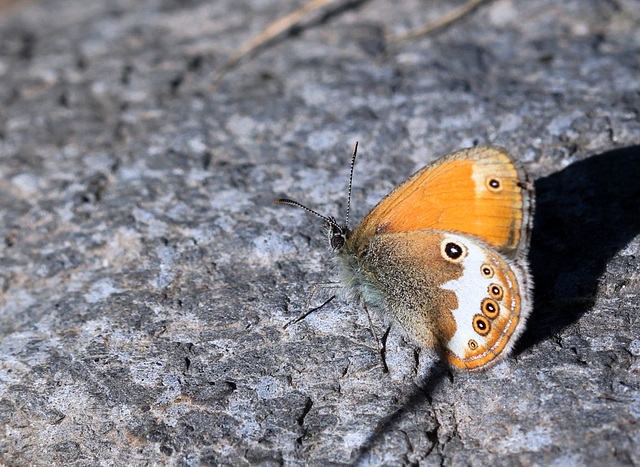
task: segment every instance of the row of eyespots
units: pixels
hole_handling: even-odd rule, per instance
[[[479,335],[484,336],[490,332],[491,326],[490,320],[492,320],[499,316],[499,305],[497,301],[502,299],[504,293],[502,287],[497,284],[490,284],[488,291],[491,298],[485,298],[481,305],[482,314],[476,314],[473,318],[473,328]],[[459,263],[467,256],[467,248],[462,244],[446,240],[441,243],[440,249],[442,257],[446,260],[453,263]],[[489,264],[483,264],[481,267],[481,275],[486,278],[493,278],[495,274],[494,268]],[[489,187],[499,191],[502,185],[496,180],[491,180],[487,183]],[[475,340],[470,339],[467,344],[471,350],[477,350],[478,344]]]
[[[490,332],[491,326],[490,321],[498,317],[500,309],[498,301],[502,300],[504,293],[503,289],[500,285],[492,283],[488,288],[488,292],[491,298],[485,298],[481,304],[481,310],[482,314],[476,314],[473,318],[473,328],[479,335],[484,336]],[[481,267],[481,274],[486,278],[493,278],[495,271],[491,265],[484,263]],[[471,339],[468,346],[472,349],[477,348],[477,343]]]

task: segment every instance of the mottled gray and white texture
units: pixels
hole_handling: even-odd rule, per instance
[[[234,49],[303,1],[45,0],[0,2],[0,464],[21,466],[212,465],[623,465],[640,463],[640,11],[637,0],[495,0],[445,30],[419,40],[393,44],[384,39],[440,17],[462,1],[360,1],[315,15],[294,33],[269,44],[214,83],[214,71]],[[390,372],[383,375],[365,314],[356,303],[339,299],[284,330],[283,325],[298,314],[314,284],[336,280],[320,221],[302,211],[272,203],[286,194],[328,215],[344,216],[350,148],[359,139],[360,157],[355,170],[353,219],[359,219],[393,186],[436,156],[476,143],[507,146],[536,179],[538,205],[530,257],[536,286],[534,312],[513,356],[484,374],[451,373],[427,350],[417,348],[393,326],[386,340]],[[333,293],[325,288],[311,302],[318,305]],[[379,336],[387,330],[383,320],[374,317]]]

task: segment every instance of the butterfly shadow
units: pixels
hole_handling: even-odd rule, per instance
[[[537,180],[535,184],[537,202],[529,258],[535,286],[534,309],[529,319],[527,328],[517,343],[514,354],[518,355],[579,319],[594,303],[599,279],[611,258],[632,239],[640,233],[640,145],[613,150],[579,161],[558,172]],[[447,376],[452,377],[450,371],[442,365],[436,365],[422,378],[422,382],[407,395],[399,408],[381,420],[376,428],[355,453],[355,465],[360,464],[379,441],[399,424],[404,415],[427,403],[431,404],[432,396]]]
[[[396,410],[380,420],[372,432],[365,440],[359,448],[354,452],[352,465],[360,465],[366,462],[367,457],[376,444],[384,437],[386,433],[393,431],[407,413],[418,410],[426,404],[431,405],[434,392],[439,388],[441,384],[447,377],[452,378],[451,370],[442,361],[431,367],[418,384],[412,386],[412,390],[405,397],[403,401]],[[431,433],[434,437],[436,433]]]
[[[534,285],[534,308],[525,331],[517,343],[514,354],[518,355],[575,322],[594,305],[599,281],[608,263],[614,255],[640,233],[640,145],[611,150],[574,163],[564,169],[536,181],[535,185],[537,202],[529,256]]]

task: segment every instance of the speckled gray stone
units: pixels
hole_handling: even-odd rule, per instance
[[[315,15],[295,32],[257,51],[215,83],[215,70],[236,47],[302,2],[145,0],[0,2],[0,464],[13,466],[230,465],[628,465],[640,463],[640,14],[636,0],[495,0],[439,33],[400,45],[387,42],[384,33],[400,33],[439,17],[463,2],[361,1]],[[300,312],[314,284],[337,280],[320,221],[302,211],[272,203],[284,194],[328,215],[343,217],[351,145],[361,141],[354,182],[353,219],[359,219],[397,183],[435,157],[477,143],[507,146],[535,178],[538,201],[530,257],[536,286],[534,311],[513,355],[486,373],[451,373],[430,350],[419,349],[393,325],[386,339],[389,374],[382,373],[366,316],[357,304],[339,298],[285,330],[283,326]],[[334,292],[324,288],[313,300],[317,306]],[[376,331],[382,336],[388,326],[374,316]]]

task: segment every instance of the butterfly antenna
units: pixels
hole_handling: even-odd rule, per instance
[[[352,187],[353,175],[358,145],[358,141],[356,141],[354,145],[351,162],[350,171],[348,194],[346,213],[345,226],[348,228],[349,217],[350,213],[350,206],[352,191]]]
[[[321,214],[294,200],[283,198],[281,198],[274,201],[277,204],[286,204],[298,207],[303,209],[326,221],[328,223],[332,225],[336,225],[336,221],[332,218]]]

